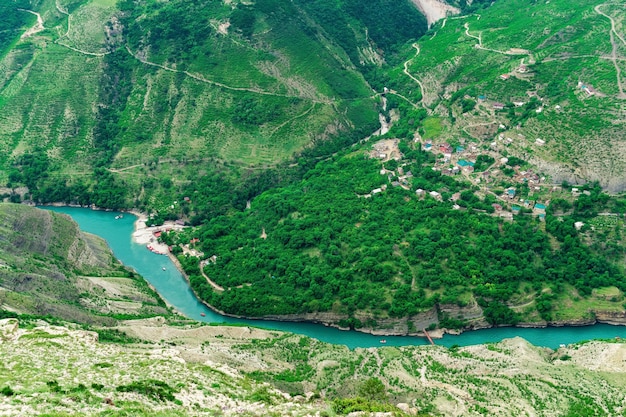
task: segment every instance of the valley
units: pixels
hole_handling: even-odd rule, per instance
[[[538,348],[519,338],[473,346],[396,346],[394,336],[440,335],[502,326],[539,327],[626,323],[626,147],[623,127],[626,115],[626,14],[623,4],[602,1],[458,0],[343,0],[171,1],[145,0],[14,0],[0,4],[0,217],[0,352],[0,415],[379,415],[505,415],[623,416],[623,340],[564,343],[557,349]],[[208,307],[231,317],[298,322],[366,333],[377,348],[332,345],[301,335],[259,329],[247,322],[231,327],[198,323],[214,316]],[[112,253],[103,240],[83,232],[66,215],[28,207],[45,204],[91,207],[109,215],[97,230],[124,241],[125,253]],[[110,222],[129,225],[134,218],[128,212],[140,214],[142,228],[135,236],[141,247],[115,234]],[[147,257],[149,280],[119,262],[136,250]]]

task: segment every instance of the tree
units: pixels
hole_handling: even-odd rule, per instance
[[[376,378],[370,378],[361,385],[359,389],[359,395],[369,400],[374,401],[385,401],[387,398],[386,388],[380,379]]]

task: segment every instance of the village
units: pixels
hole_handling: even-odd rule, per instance
[[[435,162],[432,169],[446,176],[455,177],[462,181],[466,181],[475,186],[475,194],[482,199],[487,195],[492,195],[495,199],[491,215],[510,220],[515,216],[521,214],[532,215],[544,221],[553,193],[564,193],[561,186],[547,183],[545,177],[525,166],[529,165],[519,158],[502,156],[499,149],[511,143],[511,139],[500,134],[488,147],[475,144],[453,146],[446,142],[436,143],[430,140],[419,141],[415,144],[425,151],[434,155]],[[387,182],[360,197],[369,198],[385,191],[390,187],[400,187],[406,190],[413,190],[412,184],[413,173],[405,168],[411,163],[405,159],[398,147],[399,139],[385,139],[373,144],[370,157],[378,159],[383,163],[380,174],[387,177]],[[441,201],[445,200],[440,190],[427,190],[418,188],[414,190],[417,198],[431,198]],[[461,192],[456,192],[446,199],[452,203],[452,209],[464,209],[457,203],[460,199]],[[396,162],[397,168],[392,170],[385,167],[385,163],[392,160]],[[479,167],[477,160],[482,162]]]

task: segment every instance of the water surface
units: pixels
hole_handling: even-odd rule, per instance
[[[122,218],[116,219],[120,213],[68,207],[42,207],[50,210],[70,215],[79,225],[82,230],[99,236],[106,240],[116,257],[125,265],[134,269],[148,281],[168,304],[187,317],[204,322],[251,325],[306,335],[329,343],[346,345],[350,348],[382,346],[381,342],[383,338],[386,346],[422,345],[429,344],[425,339],[411,336],[376,336],[354,331],[343,331],[317,324],[238,319],[226,317],[214,312],[199,301],[191,290],[186,280],[167,256],[154,254],[145,247],[132,241],[132,235],[136,218],[133,214],[124,213]],[[436,344],[447,346],[458,345],[463,346],[500,341],[505,338],[520,336],[535,345],[556,348],[561,344],[569,344],[588,339],[626,337],[626,326],[614,326],[598,324],[592,326],[533,329],[515,328],[511,327],[470,331],[457,336],[447,335],[442,339],[435,340]]]

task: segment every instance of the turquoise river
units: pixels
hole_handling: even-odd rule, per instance
[[[96,211],[84,208],[58,207],[44,207],[47,209],[68,214],[77,222],[82,230],[99,236],[106,240],[117,258],[125,265],[132,268],[144,277],[156,290],[168,304],[187,317],[204,322],[245,324],[306,335],[329,343],[346,345],[350,348],[381,346],[381,337],[354,331],[343,331],[318,324],[235,319],[223,316],[214,312],[199,301],[189,287],[187,282],[168,257],[150,252],[145,246],[133,242],[131,236],[134,229],[135,216],[125,213],[123,218],[116,220],[117,212]],[[500,341],[505,338],[520,336],[536,345],[555,348],[562,344],[568,344],[588,339],[626,337],[626,326],[598,325],[578,327],[539,328],[535,329],[506,327],[465,332],[458,336],[447,335],[434,342],[446,346],[458,345],[462,346]],[[426,339],[406,336],[384,336],[386,346],[419,345],[427,344]]]

